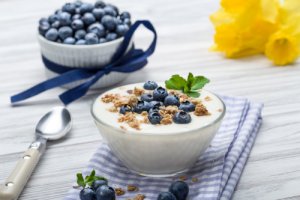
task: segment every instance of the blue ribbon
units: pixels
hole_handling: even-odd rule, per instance
[[[88,79],[87,81],[59,95],[60,100],[66,105],[78,99],[86,94],[90,87],[98,81],[102,76],[111,72],[117,72],[128,73],[133,72],[142,68],[147,64],[147,58],[155,51],[157,36],[155,29],[150,21],[145,20],[141,20],[135,22],[130,28],[125,35],[122,43],[114,55],[111,63],[99,69],[95,67],[83,68],[75,68],[63,66],[53,62],[49,60],[42,55],[42,59],[46,67],[50,70],[56,73],[61,74],[56,77],[50,79],[40,83],[22,92],[11,97],[11,103],[19,102],[39,94],[45,91],[65,84],[84,79]],[[126,54],[126,51],[134,33],[140,25],[143,25],[154,34],[153,40],[147,50],[144,51],[140,49],[131,48]]]

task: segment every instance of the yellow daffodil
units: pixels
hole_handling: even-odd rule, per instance
[[[300,50],[299,47],[299,38],[297,38],[289,33],[282,31],[278,31],[271,36],[268,43],[267,43],[265,51],[265,55],[271,60],[272,60],[275,65],[286,65],[292,63],[298,58]]]
[[[277,5],[276,0],[249,0],[245,1],[237,0],[221,0],[221,8],[211,16],[211,20],[215,26],[215,34],[214,39],[215,43],[214,50],[223,52],[228,58],[235,58],[264,52],[265,45],[269,37],[276,29],[277,25],[276,21],[277,13]],[[274,6],[266,5],[269,3]]]
[[[287,65],[292,63],[299,57],[300,51],[300,13],[298,12],[300,8],[300,0],[286,0],[283,4],[279,11],[279,16],[280,26],[278,30],[271,36],[266,46],[265,55],[271,60],[272,60],[275,65],[281,65],[279,66]]]

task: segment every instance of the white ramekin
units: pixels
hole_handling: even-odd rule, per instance
[[[46,39],[38,33],[38,41],[40,46],[41,52],[46,58],[55,63],[69,67],[88,68],[86,67],[96,66],[100,68],[108,64],[111,60],[114,54],[123,41],[123,37],[106,43],[93,45],[69,45],[53,42]],[[94,84],[91,88],[95,89],[100,88],[111,86],[115,84],[124,80],[129,74],[127,73],[112,72],[106,75],[105,75]],[[82,80],[67,84],[63,86],[69,88],[79,85],[87,80]],[[57,76],[58,74],[49,70],[45,66],[46,77],[51,78]],[[133,39],[128,47],[127,51],[131,48],[133,44]]]
[[[126,132],[120,128],[114,127],[104,122],[98,118],[93,109],[98,97],[92,105],[91,112],[98,129],[112,151],[123,163],[129,169],[139,174],[147,176],[160,177],[173,176],[188,171],[195,163],[199,158],[199,157],[208,147],[220,126],[226,111],[225,105],[221,99],[220,100],[223,105],[222,113],[216,120],[206,126],[197,128],[192,130],[183,130],[180,132],[164,134],[155,133],[132,132],[127,130]]]

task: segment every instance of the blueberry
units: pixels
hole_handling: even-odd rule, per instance
[[[58,37],[58,33],[57,29],[53,28],[50,28],[46,33],[45,35],[46,39],[52,41],[56,41]]]
[[[150,102],[153,101],[153,95],[151,94],[142,94],[141,96],[141,100],[144,101]]]
[[[90,45],[92,44],[96,44],[100,41],[99,40],[96,34],[94,33],[87,33],[85,36],[86,44]]]
[[[47,24],[43,24],[39,25],[38,30],[40,34],[44,36],[46,32],[50,29],[50,24],[49,23]]]
[[[144,111],[149,111],[151,107],[150,103],[145,101],[138,101],[136,105],[134,106],[133,111],[137,113],[140,113]]]
[[[82,20],[78,19],[76,19],[72,22],[71,27],[75,30],[83,29],[84,28],[84,24]]]
[[[72,20],[81,19],[81,15],[80,14],[76,14],[72,16]]]
[[[74,3],[75,7],[77,8],[81,6],[82,5],[82,1],[78,0],[76,0]]]
[[[99,0],[97,2],[96,0],[95,7],[98,8],[104,8],[106,5],[103,1]]]
[[[39,25],[49,24],[49,22],[47,18],[41,18],[39,21]]]
[[[195,105],[192,103],[188,101],[185,101],[181,103],[179,107],[179,109],[184,111],[187,112],[191,112],[195,110]]]
[[[51,26],[52,28],[56,28],[56,29],[60,28],[61,25],[59,21],[56,21],[52,23]]]
[[[104,26],[101,24],[97,22],[95,23],[90,25],[87,30],[89,32],[95,33],[98,37],[102,37],[105,36],[106,32]]]
[[[148,112],[149,114],[153,112],[155,112],[159,113],[159,109],[160,111],[159,107],[154,107],[150,108],[150,110]]]
[[[62,11],[67,12],[71,14],[75,14],[76,5],[73,3],[67,3],[62,7]]]
[[[170,187],[169,188],[169,192],[170,192],[176,196],[177,200],[186,200],[187,197],[189,192],[189,188],[188,184],[182,181],[177,181],[173,183],[172,183]]]
[[[85,37],[86,33],[86,31],[82,29],[81,30],[77,30],[74,35],[75,35],[75,38],[79,40],[82,39],[86,38]]]
[[[100,38],[99,41],[99,43],[104,43],[108,41],[104,38]]]
[[[179,98],[177,96],[173,95],[168,95],[164,100],[164,105],[167,106],[172,105],[179,106],[180,104]]]
[[[76,45],[85,45],[86,43],[87,42],[83,39],[79,39],[75,44]]]
[[[123,23],[129,26],[131,26],[131,20],[129,18],[125,18],[123,21]]]
[[[60,14],[63,12],[61,9],[57,9],[55,12],[55,14],[59,15]]]
[[[58,32],[59,36],[62,40],[66,39],[68,37],[72,37],[73,31],[70,27],[66,26],[62,26],[64,27],[59,28]]]
[[[58,19],[60,23],[62,26],[69,25],[71,24],[71,16],[70,14],[66,12],[61,12],[63,13],[58,14]]]
[[[57,14],[53,14],[48,17],[48,21],[52,24],[53,23],[59,19]]]
[[[108,33],[106,36],[106,40],[109,41],[111,41],[117,39],[118,35],[117,34],[112,32],[113,33]]]
[[[120,107],[120,111],[118,111],[122,114],[125,114],[127,112],[131,112],[132,110],[132,108],[130,106],[126,105]]]
[[[96,193],[90,188],[85,188],[80,191],[80,195],[79,195],[81,200],[95,200],[96,198]]]
[[[94,10],[94,5],[89,3],[84,3],[80,6],[79,10],[80,8],[80,14],[83,14],[88,12],[92,12],[93,8]]]
[[[105,11],[101,8],[94,8],[92,12],[95,17],[97,20],[101,20],[101,18],[105,15]]]
[[[76,41],[75,38],[71,37],[67,37],[63,42],[64,44],[68,44],[71,45],[75,44]]]
[[[95,22],[96,20],[96,19],[92,13],[85,13],[82,18],[82,22],[83,21],[85,25],[89,25]]]
[[[130,13],[126,11],[122,12],[120,15],[120,19],[123,20],[127,18],[130,19],[131,17]]]
[[[166,89],[162,87],[157,87],[153,92],[154,101],[155,100],[160,101],[164,101],[165,97],[168,96],[168,93]]]
[[[145,88],[143,89],[149,90],[153,90],[157,88],[158,86],[156,82],[152,81],[148,81],[146,82],[145,82],[143,86]]]
[[[163,104],[161,101],[152,101],[150,102],[151,108],[158,108],[164,105]]]
[[[114,189],[106,185],[103,185],[99,187],[96,191],[96,199],[99,200],[115,200],[116,198]]]
[[[114,17],[118,15],[117,14],[115,10],[110,6],[105,6],[103,9],[105,13],[105,15],[109,15]]]
[[[155,112],[153,111],[148,113],[148,118],[151,124],[160,124],[160,122],[162,118],[160,114],[158,113],[160,112]]]
[[[104,185],[108,185],[108,184],[107,180],[95,180],[92,184],[92,186],[91,186],[94,191],[96,191],[100,186]]]
[[[125,34],[129,29],[130,28],[126,25],[125,25],[119,24],[121,25],[117,25],[116,29],[116,33],[120,36],[126,35]]]
[[[112,31],[116,28],[116,26],[117,20],[114,19],[117,19],[109,15],[106,15],[102,17],[101,22],[107,30]]]
[[[115,5],[111,4],[108,4],[105,6],[110,7],[116,12],[116,16],[119,15],[119,10]]]
[[[173,117],[173,121],[177,124],[185,124],[190,123],[192,119],[191,118],[190,114],[184,111],[180,111],[176,113]]]
[[[159,194],[157,200],[177,200],[176,196],[170,192],[163,192]]]

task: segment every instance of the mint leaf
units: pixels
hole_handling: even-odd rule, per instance
[[[84,179],[81,173],[77,173],[76,177],[77,175],[77,184],[82,187],[85,188],[86,184]]]
[[[94,180],[103,180],[107,181],[107,179],[101,176],[96,176],[95,175]]]
[[[196,98],[200,96],[200,94],[197,90],[201,89],[202,88],[208,83],[209,83],[209,79],[203,76],[195,76],[191,73],[189,73],[187,79],[187,80],[182,77],[179,75],[173,75],[170,79],[165,81],[166,88],[169,89],[181,90],[184,93],[191,97],[192,97]]]
[[[199,92],[191,91],[189,92],[186,93],[186,94],[191,97],[196,98],[197,98],[201,95],[200,94]]]
[[[208,83],[209,83],[209,79],[205,78],[207,77],[201,76],[196,76],[193,81],[192,85],[190,89],[193,90],[198,90],[202,88]]]
[[[165,81],[166,87],[169,89],[182,90],[187,83],[187,81],[182,77],[178,75],[173,75],[170,79]]]
[[[187,81],[187,84],[188,88],[192,88],[191,87],[194,81],[194,77],[192,73],[189,73]]]
[[[93,181],[94,183],[95,171],[96,170],[92,170],[90,174],[90,175],[85,177],[85,181],[89,186]]]

